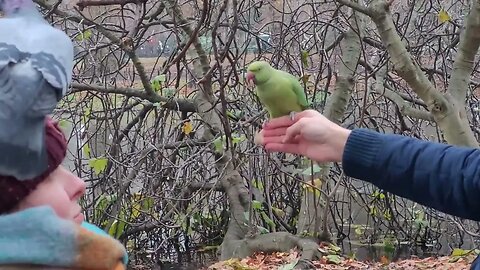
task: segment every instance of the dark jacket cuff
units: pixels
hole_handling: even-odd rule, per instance
[[[383,142],[381,134],[367,129],[354,129],[349,136],[344,151],[342,161],[343,169],[346,175],[355,178],[368,181],[370,179],[364,179],[367,177],[373,175],[371,170],[375,168],[377,156],[382,147]]]

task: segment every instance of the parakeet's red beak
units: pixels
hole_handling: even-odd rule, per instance
[[[255,85],[255,75],[251,72],[247,72],[246,77],[246,82],[247,86],[251,86]]]

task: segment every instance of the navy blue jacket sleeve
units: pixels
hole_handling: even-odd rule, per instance
[[[461,147],[425,141],[404,136],[389,134],[382,134],[365,129],[354,129],[348,139],[343,156],[342,165],[346,175],[369,182],[386,191],[436,209],[446,213],[471,220],[480,221],[480,149]]]

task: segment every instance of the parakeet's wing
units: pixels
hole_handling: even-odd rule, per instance
[[[300,105],[303,109],[305,109],[309,107],[308,102],[306,98],[304,90],[299,81],[296,77],[289,73],[280,70],[281,73],[282,71],[282,75],[289,79],[290,83],[291,83],[291,87],[297,97],[297,99]]]

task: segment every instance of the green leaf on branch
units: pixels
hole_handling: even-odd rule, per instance
[[[301,53],[301,60],[302,64],[304,67],[308,67],[308,58],[309,54],[308,51],[306,51],[302,50]]]
[[[258,210],[262,209],[262,203],[260,201],[254,200],[252,202],[252,208],[256,210]]]
[[[106,158],[91,158],[88,163],[91,168],[93,169],[95,174],[98,175],[101,173],[105,170],[108,163],[108,159]]]
[[[92,31],[89,29],[88,29],[84,31],[83,32],[76,36],[76,40],[79,41],[83,41],[90,38],[92,35]]]
[[[439,12],[438,15],[438,16],[440,23],[444,23],[450,21],[451,19],[451,18],[447,11],[442,8]]]
[[[163,74],[156,76],[151,82],[151,87],[153,91],[157,92],[161,89],[163,84],[166,80],[166,75],[164,74]]]

